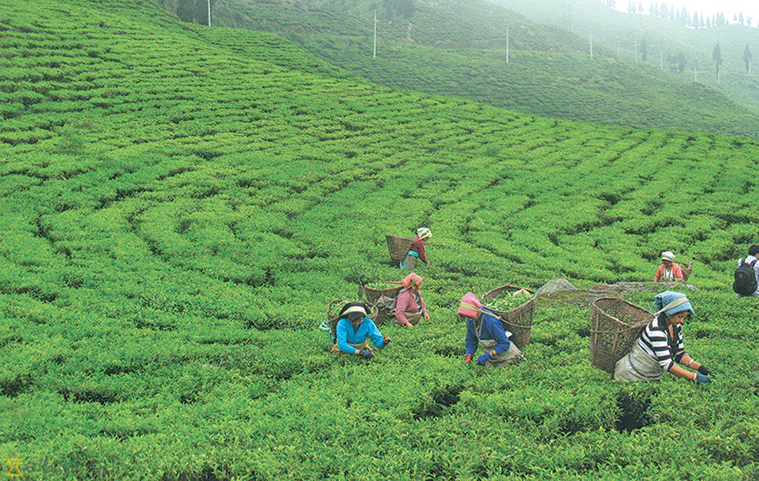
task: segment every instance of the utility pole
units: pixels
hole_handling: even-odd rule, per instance
[[[208,19],[208,25],[210,28],[211,24],[211,0],[207,0]]]
[[[637,64],[638,60],[638,46],[637,39],[634,43],[635,55],[635,61]]]
[[[660,52],[660,70],[663,70],[663,54],[664,53]]]
[[[589,26],[589,31],[590,49],[590,58],[593,59],[593,44],[592,31],[590,27]]]
[[[510,63],[510,30],[508,26],[507,28],[506,48],[506,63]]]
[[[622,41],[618,40],[617,45],[617,59],[620,60],[621,56],[621,42]]]
[[[376,58],[377,44],[377,11],[375,8],[374,16],[374,20],[373,49],[373,58]]]

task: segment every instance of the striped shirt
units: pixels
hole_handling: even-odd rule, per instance
[[[643,350],[660,364],[664,370],[669,371],[676,361],[678,363],[685,353],[682,334],[681,326],[677,325],[673,325],[674,338],[671,337],[664,321],[658,317],[645,327],[638,339],[638,343]]]

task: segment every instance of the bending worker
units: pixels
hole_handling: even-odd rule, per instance
[[[403,269],[413,270],[416,266],[418,259],[426,264],[430,264],[425,253],[425,241],[432,237],[430,229],[425,227],[421,227],[417,229],[417,236],[413,239],[413,243],[403,261],[401,261],[399,267]]]
[[[420,289],[423,278],[413,272],[402,280],[403,289],[397,294],[395,313],[396,322],[402,326],[409,328],[413,328],[415,323],[424,315],[425,320],[429,321],[429,316],[424,301],[421,296]]]
[[[681,327],[684,321],[695,313],[685,294],[666,290],[655,297],[653,308],[654,318],[641,333],[630,351],[615,364],[614,380],[629,381],[650,381],[659,380],[665,372],[694,381],[699,384],[712,382],[708,376],[709,372],[704,365],[695,361],[685,352]],[[678,363],[699,371],[691,372],[678,365]]]
[[[665,282],[682,281],[684,280],[684,275],[680,266],[674,263],[675,255],[669,251],[664,251],[661,255],[662,262],[655,275],[654,282],[665,281]]]
[[[467,329],[465,344],[465,363],[470,363],[478,345],[482,346],[484,353],[476,359],[478,365],[502,366],[513,363],[522,354],[514,343],[509,340],[510,333],[506,332],[499,318],[492,312],[483,308],[483,305],[473,293],[469,291],[461,300],[458,312],[460,320],[465,321]]]
[[[337,343],[332,352],[341,352],[347,354],[360,356],[365,359],[370,359],[374,356],[369,345],[369,339],[377,349],[381,349],[389,344],[391,338],[383,336],[375,324],[367,315],[366,305],[362,303],[347,303],[341,310],[336,328]]]

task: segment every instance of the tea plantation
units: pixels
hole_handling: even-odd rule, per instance
[[[536,117],[462,99],[398,91],[375,85],[333,67],[275,35],[216,31],[182,23],[150,0],[0,0],[0,225],[0,458],[18,459],[25,479],[476,479],[628,479],[663,478],[747,480],[759,478],[759,308],[754,299],[736,299],[728,287],[735,262],[756,239],[758,143],[745,137],[636,130]],[[464,328],[454,315],[459,298],[470,289],[479,294],[505,283],[534,288],[561,276],[579,285],[651,279],[664,249],[696,261],[690,296],[699,315],[685,326],[686,348],[713,371],[714,384],[701,386],[670,376],[649,385],[621,385],[590,365],[589,312],[568,306],[540,307],[523,363],[500,371],[462,365]],[[370,361],[330,354],[330,340],[318,327],[331,300],[356,297],[359,282],[399,281],[403,274],[388,261],[384,234],[407,235],[420,224],[432,228],[422,290],[432,318],[411,330],[382,326],[393,342]],[[653,291],[630,297],[647,308]]]

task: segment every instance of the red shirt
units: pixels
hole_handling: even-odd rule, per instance
[[[413,240],[413,244],[410,250],[417,252],[419,255],[420,260],[426,264],[430,264],[425,254],[425,242],[417,236]]]
[[[685,278],[682,270],[678,264],[672,263],[672,273],[675,281],[681,281]],[[654,282],[658,282],[663,275],[666,269],[662,263],[659,267],[655,275]]]
[[[399,324],[406,326],[405,325],[411,324],[404,313],[410,312],[408,313],[426,312],[426,307],[420,293],[419,296],[419,303],[417,303],[414,294],[407,289],[402,289],[396,299],[396,305],[395,316]]]

